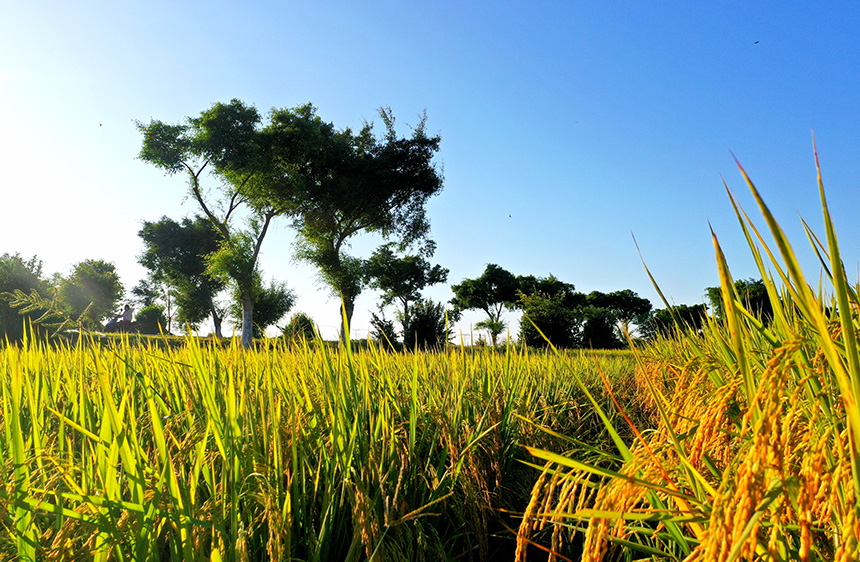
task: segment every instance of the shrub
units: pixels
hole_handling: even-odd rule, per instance
[[[316,336],[315,326],[312,318],[304,312],[296,312],[290,317],[290,321],[282,330],[284,337],[291,341],[300,341],[303,339],[306,341],[313,341]]]
[[[150,305],[142,308],[136,317],[138,331],[143,334],[155,334],[166,333],[167,321],[164,311],[164,307],[157,305]]]

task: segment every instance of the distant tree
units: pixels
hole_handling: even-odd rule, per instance
[[[409,349],[440,349],[454,336],[451,327],[459,318],[459,313],[454,310],[446,310],[444,303],[438,303],[428,299],[419,299],[414,303],[410,322],[404,335],[404,348]]]
[[[217,304],[217,294],[224,289],[225,282],[208,274],[206,257],[218,251],[222,236],[205,217],[198,216],[193,220],[185,217],[180,224],[164,215],[158,222],[145,221],[138,234],[144,242],[145,248],[138,261],[150,271],[150,283],[142,288],[144,297],[162,297],[168,309],[174,300],[178,309],[177,320],[182,323],[196,326],[207,317],[211,317],[217,337],[223,337],[221,328],[223,313]],[[158,285],[166,285],[170,288],[166,291]]]
[[[0,258],[0,346],[7,338],[11,343],[22,339],[26,323],[39,318],[44,311],[37,311],[21,314],[17,308],[11,306],[10,301],[14,298],[13,291],[21,291],[28,294],[33,290],[45,297],[49,297],[50,288],[46,280],[42,279],[42,262],[35,256],[27,261],[18,254],[12,254],[4,253]]]
[[[633,291],[628,289],[607,293],[592,291],[587,297],[587,302],[589,306],[606,310],[610,316],[604,319],[617,327],[617,347],[623,346],[626,336],[630,331],[630,326],[634,323],[638,326],[647,321],[652,306],[649,300],[640,297]],[[583,342],[587,347],[589,342]],[[598,348],[595,343],[593,347]]]
[[[388,348],[392,350],[397,350],[401,347],[393,320],[386,318],[383,311],[381,309],[379,314],[371,313],[371,319],[370,323],[371,327],[370,334],[370,338],[378,343],[384,348]],[[408,332],[408,324],[404,329],[404,334]]]
[[[550,295],[539,291],[526,294],[520,293],[518,306],[522,309],[523,315],[520,321],[520,329],[519,336],[521,341],[530,347],[545,347],[549,346],[548,339],[556,348],[567,348],[576,347],[579,341],[581,325],[581,316],[578,309],[570,307],[565,301],[565,296],[560,293]]]
[[[770,323],[773,318],[773,308],[763,280],[749,279],[735,281],[734,286],[741,303],[749,312],[760,319],[765,323]],[[723,318],[724,313],[724,305],[722,297],[721,287],[706,287],[706,293],[715,317]]]
[[[615,324],[616,318],[611,309],[592,305],[588,305],[581,309],[582,321],[582,331],[580,337],[580,346],[589,349],[616,349],[623,347],[623,342],[619,339]]]
[[[473,279],[466,279],[451,288],[455,296],[450,302],[457,311],[478,309],[487,314],[487,319],[478,324],[479,328],[485,329],[489,332],[493,347],[497,342],[498,335],[505,329],[506,325],[501,319],[503,309],[513,309],[516,305],[518,294],[519,284],[516,277],[511,273],[495,264],[488,264],[480,277]]]
[[[438,265],[431,266],[429,262],[421,256],[409,256],[397,257],[392,249],[392,244],[386,244],[376,250],[367,263],[367,275],[370,281],[370,286],[383,292],[381,306],[384,307],[396,302],[399,306],[397,316],[405,333],[407,326],[411,323],[409,304],[421,298],[421,291],[426,287],[447,281],[448,270]]]
[[[296,312],[290,317],[290,321],[282,330],[284,337],[291,341],[296,342],[303,340],[310,342],[316,340],[316,332],[315,325],[312,318],[308,315],[302,312]]]
[[[651,318],[640,327],[643,336],[647,339],[654,339],[658,334],[669,337],[675,334],[678,328],[696,332],[700,330],[704,323],[707,313],[705,304],[691,305],[680,304],[668,309],[658,309],[653,311]]]
[[[214,278],[234,282],[242,304],[242,345],[247,348],[252,344],[254,320],[255,281],[260,250],[272,219],[283,211],[262,198],[248,198],[250,192],[263,190],[276,180],[272,172],[272,159],[265,142],[266,138],[260,129],[261,119],[256,109],[234,99],[228,104],[216,104],[195,118],[188,118],[184,124],[170,125],[154,119],[147,124],[138,122],[137,126],[144,139],[139,158],[171,174],[185,172],[188,178],[190,195],[221,238],[218,251],[208,255],[209,274]],[[208,197],[201,184],[202,177],[208,170],[220,180],[224,204],[220,207]],[[234,213],[246,202],[252,215],[249,232],[237,229],[233,224]]]
[[[523,316],[520,321],[520,339],[530,347],[544,347],[548,346],[545,336],[555,346],[560,349],[580,346],[583,316],[582,309],[587,303],[584,295],[575,291],[574,285],[561,281],[553,275],[546,277],[528,276],[518,276],[518,296],[517,307],[523,311]]]
[[[57,294],[60,305],[67,314],[72,317],[80,317],[84,323],[92,327],[100,327],[103,319],[114,313],[118,302],[125,292],[114,265],[115,264],[101,260],[86,260],[74,265],[69,276],[61,279],[57,289]]]
[[[390,109],[380,109],[380,116],[385,126],[385,133],[377,138],[373,133],[373,125],[369,123],[356,133],[348,129],[336,130],[333,124],[323,122],[312,105],[308,104],[292,109],[273,110],[271,124],[266,130],[279,176],[293,181],[272,182],[255,195],[280,207],[291,218],[298,235],[296,256],[318,268],[322,280],[343,305],[347,323],[351,320],[355,301],[366,280],[363,260],[347,253],[351,239],[362,233],[376,233],[387,239],[395,239],[401,251],[414,245],[422,245],[421,253],[427,257],[432,254],[433,246],[428,237],[430,227],[424,207],[428,199],[442,190],[442,176],[433,163],[433,157],[439,148],[440,138],[426,133],[426,115],[422,118],[409,137],[397,137],[394,117]],[[341,338],[346,334],[341,326]]]
[[[268,287],[264,288],[258,279],[257,287],[254,291],[254,306],[255,314],[254,337],[260,338],[264,337],[266,328],[275,324],[287,314],[295,302],[295,294],[282,283],[271,282]],[[233,318],[241,318],[243,309],[239,294],[235,294],[233,303],[230,307],[230,313]]]

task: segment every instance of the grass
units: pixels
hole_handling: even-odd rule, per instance
[[[791,245],[751,181],[743,174],[773,239],[769,245],[730,193],[731,200],[775,310],[773,319],[766,322],[750,313],[735,290],[732,277],[716,236],[714,242],[725,310],[724,318],[710,318],[700,334],[681,329],[678,340],[662,340],[638,353],[637,381],[640,396],[654,414],[656,429],[638,432],[634,421],[625,422],[626,429],[637,434],[631,445],[616,439],[618,461],[605,456],[597,463],[534,448],[531,453],[543,464],[543,474],[532,490],[531,508],[519,529],[521,545],[543,527],[552,529],[551,550],[560,554],[571,541],[583,541],[582,561],[638,559],[700,561],[768,560],[860,560],[860,488],[858,442],[860,435],[860,359],[856,336],[860,318],[860,287],[847,281],[819,173],[819,186],[826,230],[823,244],[807,227],[807,234],[824,272],[816,288],[803,274]],[[610,434],[619,426],[607,421]]]
[[[599,368],[621,387],[632,387],[632,354],[536,353],[510,348],[506,351],[450,349],[441,353],[390,354],[373,347],[359,350],[277,344],[250,350],[187,339],[181,348],[120,339],[84,340],[52,347],[37,339],[0,349],[0,457],[0,479],[8,484],[0,490],[0,559],[37,560],[491,560],[514,551],[516,536],[505,527],[515,528],[537,474],[517,459],[526,459],[525,442],[562,453],[577,445],[563,434],[596,443],[608,435],[573,378],[562,373],[575,372],[598,392],[600,403],[609,408],[608,396],[601,391]]]

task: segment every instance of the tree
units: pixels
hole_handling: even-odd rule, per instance
[[[18,254],[11,255],[5,252],[0,258],[0,345],[5,340],[12,342],[21,340],[24,334],[25,324],[41,316],[41,312],[21,313],[10,305],[15,290],[28,294],[33,290],[45,297],[49,297],[49,285],[42,277],[42,262],[35,256],[27,261]]]
[[[217,338],[222,336],[221,326],[223,313],[217,305],[216,297],[224,287],[224,282],[207,274],[207,263],[205,257],[217,251],[222,240],[222,236],[205,217],[197,216],[192,220],[186,217],[179,223],[163,215],[158,222],[145,222],[138,233],[146,248],[137,261],[150,270],[150,277],[153,283],[165,283],[173,291],[167,295],[168,302],[172,296],[177,306],[179,322],[195,326],[208,317],[212,318]]]
[[[293,342],[299,342],[303,340],[309,342],[316,340],[316,329],[312,318],[304,312],[297,312],[292,315],[289,322],[282,330],[284,337]]]
[[[650,319],[641,326],[641,332],[646,339],[653,339],[660,335],[670,337],[674,335],[679,328],[698,332],[701,328],[707,315],[705,304],[691,305],[680,304],[668,309],[658,309],[653,311]]]
[[[397,137],[395,119],[390,109],[380,109],[380,115],[385,126],[385,133],[379,137],[374,136],[372,123],[368,123],[355,134],[350,129],[336,130],[333,124],[323,122],[312,105],[307,104],[293,109],[273,110],[270,124],[265,131],[277,170],[274,181],[256,185],[255,197],[281,208],[290,217],[298,235],[296,255],[319,269],[321,280],[343,304],[347,323],[351,320],[355,301],[366,283],[364,261],[347,253],[351,239],[361,233],[376,233],[387,239],[394,239],[401,251],[416,244],[422,246],[421,253],[429,258],[434,248],[428,239],[429,225],[425,210],[426,201],[442,189],[442,176],[433,163],[433,158],[439,147],[440,137],[426,134],[426,114],[408,137]],[[345,337],[345,327],[341,326],[341,336]]]
[[[395,351],[400,348],[400,343],[398,340],[397,331],[395,327],[394,321],[385,317],[384,313],[380,308],[380,315],[372,312],[370,324],[371,325],[370,338],[379,343],[382,347]],[[404,328],[404,334],[408,333],[408,326]]]
[[[117,303],[124,293],[124,289],[115,268],[114,264],[101,260],[86,260],[74,265],[72,271],[68,277],[60,279],[57,291],[58,300],[65,313],[73,317],[80,317],[84,323],[93,326],[100,326],[103,319],[115,311]]]
[[[169,125],[152,119],[148,124],[136,123],[143,136],[143,143],[139,158],[163,170],[170,175],[184,171],[187,175],[190,194],[208,220],[221,236],[218,251],[209,255],[209,274],[216,278],[234,282],[242,304],[242,345],[249,348],[253,338],[255,286],[259,253],[271,220],[282,211],[263,199],[251,199],[246,195],[253,190],[258,192],[272,181],[271,163],[260,126],[261,119],[256,109],[234,99],[228,104],[216,104],[195,118],[188,118],[184,124]],[[201,181],[205,171],[209,171],[219,179],[224,201],[223,205],[216,205],[204,192]],[[243,203],[247,203],[252,215],[249,232],[238,229],[233,225],[234,214]]]
[[[459,319],[459,312],[446,310],[443,302],[438,303],[428,299],[418,299],[414,304],[409,323],[404,334],[404,348],[409,349],[440,349],[453,337],[453,330],[449,327]]]
[[[575,285],[561,281],[551,274],[547,277],[521,276],[517,277],[519,298],[517,305],[524,313],[520,323],[520,337],[528,346],[545,347],[547,342],[540,332],[555,346],[561,348],[576,347],[580,345],[583,319],[582,309],[587,303],[584,295],[575,291]]]
[[[607,338],[604,343],[611,346],[605,348],[620,347],[626,339],[626,334],[630,333],[630,324],[634,323],[639,326],[647,321],[652,307],[650,301],[640,297],[633,291],[628,289],[607,293],[596,291],[589,293],[587,300],[588,305],[594,307],[605,310],[609,316],[591,314],[586,316],[596,321],[602,322],[606,321],[617,328],[618,336],[613,343]],[[590,346],[596,348],[603,348],[592,341]],[[588,347],[589,342],[582,342]]]
[[[581,309],[582,321],[582,329],[578,346],[591,349],[616,349],[623,346],[615,326],[616,318],[611,309],[592,305],[588,305]]]
[[[399,305],[397,315],[405,335],[411,320],[410,304],[421,298],[421,292],[425,287],[446,282],[449,270],[438,265],[432,266],[421,255],[396,257],[392,249],[392,244],[386,244],[377,249],[367,262],[366,271],[370,286],[382,291],[381,308],[390,305],[396,301]]]
[[[258,278],[257,283],[258,287],[254,291],[254,307],[255,313],[254,336],[258,338],[264,337],[266,328],[273,325],[287,314],[295,302],[295,294],[282,283],[271,282],[268,287],[263,288]],[[243,309],[240,297],[237,293],[234,302],[230,308],[231,317],[241,318]]]
[[[773,308],[763,279],[756,280],[751,278],[746,280],[738,280],[733,284],[740,302],[750,313],[762,320],[766,324],[771,322],[773,318]],[[722,297],[721,288],[719,286],[705,288],[708,299],[716,317],[723,318],[724,312],[724,305]]]
[[[487,320],[478,324],[479,328],[487,329],[490,334],[493,347],[497,342],[497,338],[507,325],[500,320],[503,309],[513,309],[516,305],[519,284],[517,278],[511,273],[495,264],[488,264],[480,277],[473,279],[466,279],[451,288],[454,293],[454,298],[450,301],[457,311],[477,309],[487,313]]]

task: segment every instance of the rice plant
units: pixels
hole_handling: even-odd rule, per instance
[[[32,337],[21,345],[0,348],[0,481],[0,560],[192,561],[297,560],[492,560],[497,552],[513,549],[514,535],[505,531],[527,500],[535,475],[516,459],[525,457],[524,442],[563,451],[570,446],[558,433],[578,434],[584,440],[598,440],[605,432],[571,378],[558,374],[574,370],[599,390],[597,364],[616,381],[632,381],[633,359],[630,354],[558,356],[512,348],[504,352],[452,348],[436,353],[390,353],[375,347],[362,350],[332,348],[317,342],[280,343],[246,351],[235,341],[228,348],[189,337],[182,348],[86,338],[56,346]]]
[[[582,541],[582,561],[638,559],[700,561],[768,560],[860,560],[860,454],[860,355],[857,338],[860,287],[847,282],[819,171],[819,188],[824,215],[825,235],[823,243],[806,227],[808,238],[822,265],[822,281],[806,278],[785,235],[748,176],[740,168],[774,241],[769,244],[729,192],[733,206],[773,305],[774,319],[766,321],[749,312],[737,293],[718,239],[713,237],[726,312],[721,319],[710,318],[700,334],[683,330],[678,340],[665,339],[637,352],[637,383],[655,418],[655,429],[641,432],[631,419],[623,424],[637,435],[631,446],[616,438],[618,461],[603,455],[601,462],[584,462],[575,455],[559,455],[535,448],[530,452],[543,463],[543,474],[532,490],[532,501],[520,527],[519,540],[524,545],[540,527],[552,528],[550,560],[557,560],[571,542]],[[610,433],[619,426],[603,418]],[[603,417],[605,408],[595,401],[595,410]],[[525,548],[519,549],[518,560],[525,560]]]

